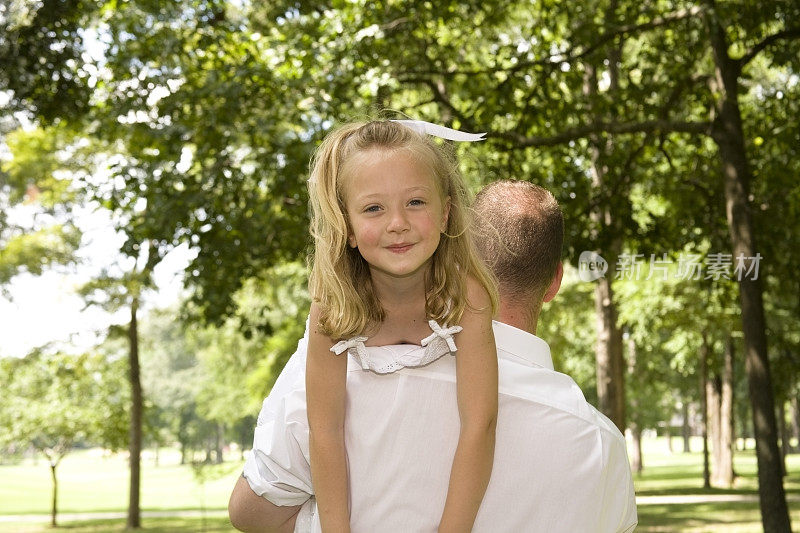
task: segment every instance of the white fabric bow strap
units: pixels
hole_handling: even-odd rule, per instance
[[[485,140],[486,133],[468,133],[428,122],[419,120],[392,120],[392,121],[403,125],[421,134],[426,134],[447,140],[472,142],[477,141]]]
[[[363,370],[369,370],[369,357],[364,342],[369,338],[365,337],[354,337],[350,339],[336,343],[330,350],[331,351],[338,355],[346,351],[355,355]],[[351,350],[355,350],[354,354]]]
[[[441,328],[437,322],[433,320],[429,320],[429,325],[433,332],[432,334],[421,341],[421,345],[426,346],[437,337],[443,339],[447,344],[451,352],[458,351],[452,336],[462,330],[462,326],[456,326]]]

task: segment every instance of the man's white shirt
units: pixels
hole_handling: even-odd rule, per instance
[[[554,371],[548,345],[538,337],[497,321],[493,324],[498,353],[499,397],[494,463],[491,478],[474,525],[474,532],[632,532],[637,522],[634,491],[624,438],[612,422],[587,403],[580,389],[570,377]],[[405,368],[387,375],[363,370],[353,359],[348,359],[345,441],[348,462],[352,532],[435,532],[441,517],[459,433],[455,357],[444,356],[423,367]],[[319,531],[310,474],[304,374],[306,343],[303,339],[262,406],[252,448],[243,471],[253,491],[277,505],[303,505],[295,531]],[[376,358],[416,347],[406,346],[368,348]]]

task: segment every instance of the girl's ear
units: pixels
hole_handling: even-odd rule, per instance
[[[347,239],[348,245],[352,248],[357,248],[357,242],[352,228],[349,221],[349,217],[346,211],[347,210],[343,210],[343,214],[345,219],[345,223],[347,234]]]
[[[441,232],[445,232],[447,228],[449,218],[450,204],[451,206],[450,197],[451,196],[447,196],[444,201],[443,208],[442,227]]]

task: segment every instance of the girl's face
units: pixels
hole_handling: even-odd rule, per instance
[[[404,150],[371,149],[364,153],[356,155],[350,163],[352,170],[343,182],[343,193],[349,225],[348,244],[356,248],[369,265],[372,275],[386,275],[392,277],[406,277],[423,274],[440,241],[440,233],[445,230],[449,208],[449,198],[443,198],[430,170]]]

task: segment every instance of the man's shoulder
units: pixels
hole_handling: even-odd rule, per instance
[[[582,390],[571,376],[554,370],[552,366],[549,345],[541,338],[501,323],[495,323],[495,329],[499,363],[500,392],[559,410],[568,415],[575,417],[605,433],[614,440],[624,443],[624,437],[612,421],[586,400]]]
[[[613,423],[594,406],[586,400],[582,390],[571,376],[551,369],[524,365],[515,361],[501,358],[499,362],[499,386],[501,394],[513,396],[534,404],[546,406],[581,420],[586,424],[596,427],[600,430],[611,433],[614,437],[622,439],[622,435]]]

